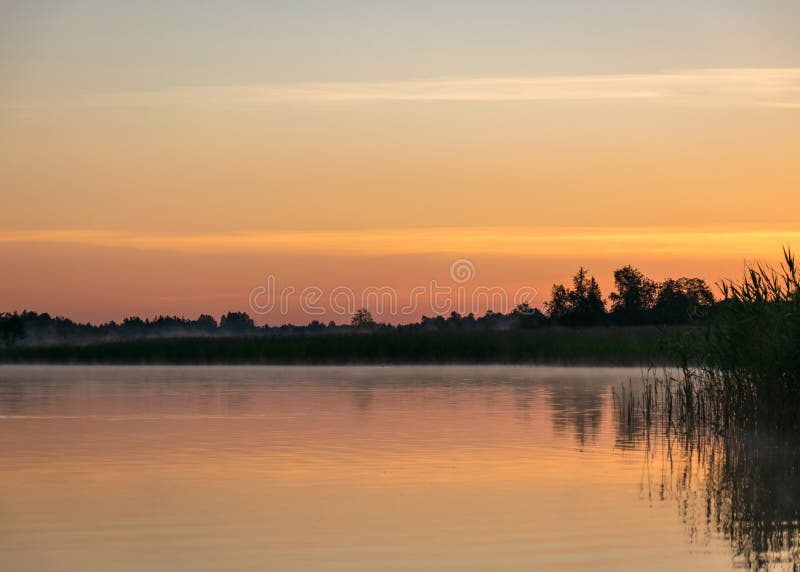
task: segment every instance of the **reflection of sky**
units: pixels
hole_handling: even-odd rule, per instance
[[[588,560],[596,568],[643,567],[726,569],[730,561],[724,546],[715,540],[698,555],[687,541],[683,525],[669,503],[642,503],[643,465],[642,452],[617,450],[610,387],[639,374],[638,369],[454,368],[1,368],[0,410],[3,414],[1,484],[4,490],[16,492],[4,499],[1,560],[16,570],[32,569],[43,562],[58,562],[54,569],[106,569],[109,563],[166,563],[175,570],[226,563],[226,569],[271,566],[281,569],[374,568],[382,561],[406,570],[450,565],[466,569],[585,568]]]

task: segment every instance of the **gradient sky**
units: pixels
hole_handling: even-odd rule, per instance
[[[744,259],[777,259],[782,244],[798,244],[797,192],[800,187],[800,5],[795,1],[656,1],[462,2],[0,2],[0,249],[2,309],[33,309],[99,321],[135,314],[220,312],[247,308],[249,292],[272,274],[282,286],[392,286],[405,293],[434,279],[446,280],[452,259],[470,258],[478,271],[472,285],[538,288],[541,302],[553,281],[566,281],[579,263],[590,267],[607,293],[613,268],[632,262],[656,278],[694,273],[710,280],[739,275]],[[261,322],[309,321],[296,307],[288,315],[261,318]]]

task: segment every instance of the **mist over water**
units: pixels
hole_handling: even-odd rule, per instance
[[[763,566],[791,569],[796,556],[799,498],[797,449],[783,435],[679,435],[619,420],[612,391],[625,381],[642,379],[640,369],[511,367],[2,367],[0,380],[0,569],[17,571],[184,570],[722,570]]]

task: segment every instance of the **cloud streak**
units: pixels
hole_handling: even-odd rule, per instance
[[[573,102],[634,102],[678,106],[717,106],[795,108],[800,106],[800,68],[729,68],[725,69],[704,69],[645,74],[444,78],[413,81],[378,82],[343,82],[191,87],[152,92],[105,93],[93,96],[83,101],[92,105],[126,106],[167,105],[228,105],[261,106],[281,104],[362,104],[388,102]]]
[[[564,256],[586,251],[604,255],[641,254],[721,256],[725,258],[748,256],[773,255],[785,244],[800,244],[800,230],[753,230],[743,231],[719,230],[693,231],[684,229],[564,227],[550,229],[471,227],[467,228],[432,228],[380,229],[356,231],[304,232],[295,231],[224,234],[169,234],[82,230],[0,231],[0,244],[64,245],[194,253],[277,253],[337,255],[476,254],[519,256]]]

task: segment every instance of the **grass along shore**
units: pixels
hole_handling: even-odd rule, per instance
[[[599,365],[677,365],[673,341],[691,330],[686,327],[627,326],[623,327],[588,327],[584,328],[546,327],[528,330],[456,332],[392,332],[233,338],[195,338],[155,339],[13,348],[0,351],[0,362],[9,363],[112,364],[422,364],[481,363]]]

